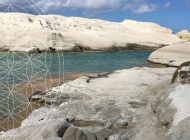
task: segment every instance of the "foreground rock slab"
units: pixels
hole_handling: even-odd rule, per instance
[[[190,131],[189,123],[190,123],[189,119],[190,117],[190,102],[189,104],[190,96],[190,85],[186,84],[187,85],[177,85],[173,87],[171,87],[166,91],[160,94],[161,93],[159,93],[153,103],[157,102],[157,103],[156,107],[153,107],[158,118],[158,122],[159,122],[163,125],[169,128],[168,133],[166,133],[164,140],[186,140],[190,139],[189,131]]]
[[[86,140],[88,138],[102,140],[102,138],[112,140],[129,140],[127,139],[140,140],[143,138],[147,140],[157,137],[159,140],[163,138],[167,131],[161,133],[157,132],[157,129],[162,129],[155,126],[156,122],[154,115],[151,115],[147,108],[150,100],[157,92],[166,88],[171,82],[172,76],[176,68],[134,68],[132,69],[116,71],[111,74],[105,74],[100,77],[92,76],[85,76],[73,81],[51,89],[52,90],[46,92],[46,95],[40,97],[42,101],[54,103],[50,106],[44,107],[34,111],[27,119],[22,122],[22,126],[20,128],[1,133],[0,138],[2,140],[16,140],[25,139],[30,140],[63,139],[65,138],[73,140],[80,137]],[[151,131],[151,136],[144,133]]]
[[[151,106],[158,119],[158,123],[159,122],[164,126],[165,126],[169,129],[165,136],[164,140],[189,140],[190,138],[189,132],[190,130],[189,124],[190,122],[190,101],[189,103],[190,97],[190,85],[189,81],[190,75],[189,76],[190,68],[190,63],[186,63],[181,65],[177,72],[175,83],[167,88],[167,91],[166,89],[160,92],[158,92],[151,102]]]
[[[0,13],[0,50],[9,51],[33,52],[50,51],[99,51],[122,50],[124,49],[129,50],[144,50],[148,49],[151,50],[156,49],[163,46],[173,44],[181,41],[177,35],[172,34],[171,30],[154,23],[147,23],[128,20],[119,23],[100,20],[94,19],[89,19],[74,17],[67,17],[52,15],[42,15],[36,16],[27,14],[15,13]]]
[[[175,44],[165,47],[159,49],[154,52],[149,56],[148,60],[153,63],[157,63],[166,65],[171,66],[179,66],[185,62],[190,61],[190,42],[186,42],[182,43],[179,43]]]

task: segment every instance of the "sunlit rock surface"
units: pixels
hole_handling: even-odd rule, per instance
[[[164,64],[170,66],[179,66],[185,62],[190,61],[190,42],[182,42],[184,43],[179,43],[175,44],[165,47],[159,49],[154,52],[150,55],[148,59],[149,59],[150,62],[155,63]]]
[[[183,40],[188,41],[190,41],[190,32],[187,30],[183,30],[179,32],[178,31],[177,36]]]
[[[36,16],[27,14],[15,13],[0,13],[0,50],[4,50],[29,52],[39,52],[48,50],[53,51],[100,51],[121,50],[123,49],[144,50],[148,49],[151,50],[167,45],[168,45],[182,41],[176,35],[172,34],[171,30],[154,23],[146,23],[129,20],[124,21],[119,23],[100,20],[94,19],[88,19],[76,17],[66,17],[54,15],[42,15]]]
[[[189,73],[190,69],[190,62],[185,62],[187,63],[182,64],[175,73],[172,80],[173,84],[166,89],[161,91],[162,92],[158,92],[156,96],[154,96],[151,102],[151,106],[153,111],[157,117],[160,123],[165,126],[169,129],[165,136],[164,140],[186,140],[190,139],[189,131],[190,131],[189,123],[190,123],[189,119],[190,117],[190,101],[189,103],[190,97],[190,85],[189,81],[190,75]]]

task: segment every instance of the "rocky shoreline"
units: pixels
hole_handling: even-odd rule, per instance
[[[173,116],[177,109],[173,110],[173,106],[167,103],[169,99],[170,91],[181,86],[175,85],[170,86],[172,76],[176,69],[174,68],[132,68],[134,69],[116,71],[113,73],[103,77],[99,77],[91,79],[87,77],[82,77],[78,79],[51,89],[45,95],[41,97],[45,100],[52,100],[53,104],[52,106],[41,108],[33,112],[26,120],[22,122],[22,126],[20,128],[4,133],[0,136],[3,139],[37,139],[41,140],[50,139],[63,139],[69,140],[75,137],[82,140],[87,139],[91,140],[96,139],[105,139],[105,138],[122,140],[131,139],[150,139],[154,138],[159,140],[164,139],[169,129],[173,126],[174,121],[176,126],[180,121],[177,119],[173,121]],[[152,133],[147,136],[147,132],[151,130]],[[184,88],[188,88],[187,84]],[[163,94],[165,92],[168,94]]]
[[[64,82],[68,82],[80,77],[81,76],[85,74],[83,73],[65,73],[64,75],[60,76],[53,76],[50,78],[46,78],[38,80],[32,83],[33,84],[27,83],[22,83],[17,85],[14,90],[15,91],[20,92],[15,94],[21,95],[25,98],[29,100],[30,104],[26,104],[28,105],[26,107],[22,107],[22,109],[18,110],[16,114],[12,114],[15,115],[11,117],[2,122],[1,123],[0,127],[0,131],[6,131],[20,127],[21,124],[23,120],[25,120],[29,115],[31,113],[35,110],[45,106],[45,104],[39,102],[35,102],[31,101],[31,97],[36,94],[47,90],[60,85],[64,83]],[[22,102],[26,102],[25,100]]]
[[[25,14],[9,13],[1,13],[0,16],[1,33],[0,50],[18,52],[66,51],[105,51],[145,49],[158,49],[149,56],[149,62],[171,66],[166,68],[149,68],[145,67],[122,70],[118,70],[111,73],[96,74],[83,76],[79,76],[79,78],[51,87],[44,91],[33,93],[31,99],[36,102],[43,103],[48,105],[35,110],[24,120],[19,128],[13,129],[6,132],[0,132],[0,139],[3,140],[186,140],[190,139],[189,131],[190,121],[190,64],[188,61],[190,60],[189,43],[186,39],[190,36],[186,31],[178,34],[178,36],[173,34],[171,30],[152,23],[146,23],[127,20],[120,23],[113,23],[105,21],[80,18],[56,16],[37,16]],[[9,40],[13,35],[16,40]],[[13,46],[9,46],[10,42],[14,41]]]
[[[49,104],[48,106],[42,107],[32,112],[27,119],[22,122],[21,127],[5,132],[1,132],[0,139],[5,140],[18,140],[22,139],[35,140],[101,140],[107,139],[110,140],[166,140],[185,140],[189,139],[189,120],[190,114],[189,101],[190,81],[189,76],[190,67],[189,63],[183,63],[178,69],[174,68],[135,68],[124,70],[119,70],[112,73],[95,74],[88,76],[83,76],[73,81],[67,82],[59,86],[51,88],[42,93],[33,95],[32,99]]]

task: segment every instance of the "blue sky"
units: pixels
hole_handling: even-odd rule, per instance
[[[154,22],[166,27],[172,28],[174,32],[184,29],[190,30],[190,0],[0,0],[0,11],[9,12],[9,11],[22,12],[26,12],[34,14],[57,14],[67,16],[75,16],[91,18],[95,18],[107,20],[112,21],[122,21],[125,19],[131,19],[141,21],[150,22]]]

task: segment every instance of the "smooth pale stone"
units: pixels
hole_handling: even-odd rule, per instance
[[[189,134],[190,126],[190,117],[188,118],[183,120],[176,126],[170,130],[166,136],[165,140],[189,140],[190,138],[190,132]]]
[[[67,17],[55,15],[40,15],[36,16],[27,14],[19,13],[0,13],[0,50],[20,51],[25,52],[32,52],[49,50],[64,51],[102,51],[109,50],[132,49],[155,49],[161,47],[165,45],[169,45],[174,43],[181,42],[178,36],[173,34],[171,30],[154,23],[139,22],[130,20],[125,20],[122,22],[111,22],[102,20],[94,19],[90,19],[75,17]]]
[[[190,41],[190,32],[187,30],[183,30],[179,32],[176,34],[176,35],[183,40],[188,41]]]
[[[173,66],[179,66],[183,63],[189,61],[190,61],[190,42],[185,42],[181,43],[175,44],[165,47],[161,48],[155,51],[149,56],[148,60],[153,63],[166,64],[164,65]]]
[[[173,125],[176,125],[181,121],[189,117],[190,117],[190,101],[189,103],[190,97],[190,85],[180,85],[176,87],[173,92],[172,91],[170,95],[171,96],[167,97],[172,99],[171,106],[175,107],[177,112],[176,113],[173,119]]]
[[[160,97],[161,101],[157,108],[156,113],[157,117],[158,115],[158,120],[164,125],[170,126],[167,134],[164,140],[189,140],[190,138],[189,132],[190,114],[190,101],[189,103],[190,97],[190,85],[186,84],[184,85],[176,85],[172,87],[167,91],[163,94],[163,92]]]
[[[189,103],[190,97],[190,85],[188,84],[180,85],[182,84],[176,84],[174,87],[174,85],[169,88],[166,90],[160,92],[157,96],[153,98],[153,100],[151,104],[153,110],[157,115],[159,119],[160,122],[165,125],[169,125],[172,127],[176,126],[183,120],[190,117],[190,101]]]

